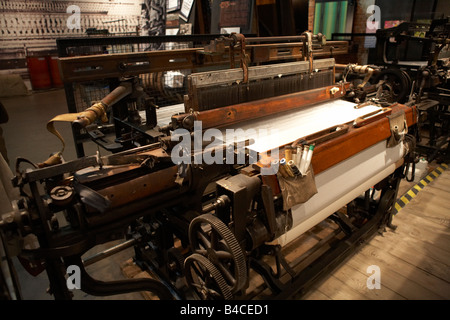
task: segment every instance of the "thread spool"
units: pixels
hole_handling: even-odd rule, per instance
[[[292,160],[292,155],[293,151],[292,148],[288,147],[286,147],[285,150],[285,156],[286,162],[288,162]]]
[[[285,158],[282,158],[280,161],[280,170],[283,170],[280,172],[285,172],[287,176],[285,176],[285,178],[290,177],[294,177],[294,174],[291,169],[289,165],[287,165],[287,162]]]
[[[305,167],[307,160],[308,153],[309,149],[309,147],[308,145],[304,145],[303,150],[301,161],[299,169],[302,174],[306,174],[307,167],[306,169]]]
[[[288,165],[295,176],[301,175],[300,174],[300,172],[297,166],[296,166],[294,161],[292,160],[291,159],[288,163]]]
[[[285,165],[282,167],[284,167],[289,177],[295,177],[295,175],[290,166],[289,165]]]
[[[279,168],[279,170],[278,170],[281,175],[285,178],[288,178],[289,176],[289,175],[286,170],[285,167],[285,166],[280,165]]]
[[[303,151],[302,147],[297,147],[296,163],[295,161],[295,163],[297,167],[300,170],[301,161],[302,157],[302,149]]]
[[[277,161],[278,165],[278,171],[284,178],[288,178],[289,177],[283,165],[280,164],[280,161]]]

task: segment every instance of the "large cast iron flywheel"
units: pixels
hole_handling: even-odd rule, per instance
[[[197,217],[191,221],[189,229],[189,238],[192,251],[207,258],[218,269],[225,280],[231,292],[235,293],[244,287],[247,282],[247,265],[245,259],[244,253],[233,233],[219,218],[211,214],[204,214]]]

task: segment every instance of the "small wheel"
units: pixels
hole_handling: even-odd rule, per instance
[[[204,214],[197,217],[191,221],[189,229],[189,238],[191,246],[193,252],[208,258],[221,273],[229,287],[231,292],[235,293],[246,285],[247,281],[247,267],[243,251],[234,235],[228,227],[217,217],[211,214]]]
[[[176,248],[171,248],[165,253],[167,254],[166,261],[166,268],[168,275],[170,279],[171,280],[175,282],[179,277],[183,277],[184,275],[184,258],[180,251]]]
[[[220,271],[205,257],[199,254],[194,253],[185,260],[185,267],[186,279],[188,286],[196,292],[202,300],[229,300],[233,297],[228,285],[222,276]]]

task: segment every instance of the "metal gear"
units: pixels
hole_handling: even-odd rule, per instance
[[[233,233],[219,218],[211,214],[204,214],[197,217],[191,221],[189,229],[189,238],[192,251],[209,259],[221,273],[225,280],[231,292],[235,293],[244,287],[247,282],[247,268],[244,253]]]
[[[203,300],[229,300],[233,297],[228,285],[222,276],[221,272],[205,257],[199,254],[195,253],[185,259],[186,281],[189,287],[193,289],[199,296]]]
[[[184,268],[184,258],[180,251],[176,248],[175,249],[174,247],[167,250],[166,255],[167,262],[166,263],[167,272],[169,277],[172,281],[176,281],[178,277],[180,277],[184,276],[185,269]]]

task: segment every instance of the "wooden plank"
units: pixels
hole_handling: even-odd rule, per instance
[[[439,235],[436,235],[433,241],[429,240],[423,240],[418,237],[412,237],[403,233],[401,237],[396,236],[395,232],[385,232],[382,237],[378,237],[374,238],[372,242],[375,244],[385,244],[394,245],[394,249],[399,249],[400,251],[404,251],[409,254],[417,256],[423,254],[422,258],[427,258],[432,259],[447,267],[448,268],[450,260],[450,256],[449,252],[436,246],[433,242],[440,241]],[[450,281],[450,275],[448,275],[449,279]]]
[[[433,172],[429,173],[420,180],[418,184],[423,183],[424,180],[427,186],[429,185],[433,187],[431,188],[425,188],[422,190],[426,190],[432,192],[434,188],[442,188],[444,192],[449,192],[447,187],[450,183],[450,170],[447,169],[446,171],[436,177],[433,173]]]
[[[355,291],[369,299],[450,299],[449,264],[450,240],[449,223],[450,219],[448,182],[449,183],[450,171],[445,171],[431,182],[394,217],[394,224],[398,225],[396,232],[387,232],[382,236],[376,236],[329,276],[316,284],[308,293],[304,295],[302,299],[332,299],[336,297],[333,290],[336,286],[336,280],[345,283]],[[378,265],[381,270],[381,290],[371,290],[367,288],[366,283],[369,274],[365,273],[370,264]],[[404,195],[415,183],[402,182]],[[342,293],[341,297],[347,297],[351,295]]]
[[[444,183],[442,182],[446,179],[443,179],[439,185],[433,186],[436,191],[441,191],[448,194],[448,190],[450,189],[450,183]],[[441,199],[448,203],[449,201],[449,199],[447,198],[443,198]]]
[[[445,235],[449,235],[450,231],[448,228],[450,216],[446,211],[446,209],[430,202],[427,204],[425,200],[417,203],[411,203],[411,205],[407,205],[398,213],[394,216],[394,220],[398,220],[408,224],[415,225],[419,227],[423,227],[431,230],[435,235],[437,230],[438,231]]]
[[[445,181],[450,182],[450,170],[448,169],[446,170],[444,170],[439,177],[440,177],[439,181],[443,180],[447,180]],[[442,170],[437,170],[440,171]]]
[[[432,176],[434,180],[418,193],[394,218],[394,222],[398,227],[395,232],[385,232],[383,236],[377,235],[364,245],[350,258],[327,278],[313,287],[312,291],[305,295],[304,299],[323,299],[336,297],[334,290],[337,279],[368,299],[450,299],[450,234],[449,228],[450,224],[450,171],[444,171],[439,177]],[[381,290],[371,290],[367,288],[366,281],[370,275],[366,273],[368,265],[379,265],[381,272]],[[342,293],[340,297],[350,297],[350,293]],[[404,194],[409,188],[403,187],[404,192],[399,194]],[[346,291],[346,286],[341,288]]]
[[[444,173],[440,175],[439,178],[440,183],[438,184],[442,184],[444,186],[448,186],[450,183],[450,174],[446,174]],[[449,172],[450,172],[450,170],[446,170]]]
[[[430,222],[447,227],[448,227],[450,216],[447,212],[447,209],[443,207],[436,203],[428,202],[425,199],[421,201],[416,201],[405,206],[396,216],[401,217],[408,215],[412,215],[426,219]]]
[[[386,286],[381,286],[381,289],[372,289],[372,290],[367,287],[367,280],[370,274],[361,272],[361,270],[356,268],[350,264],[346,263],[337,269],[333,274],[338,279],[345,283],[353,289],[357,291],[367,299],[376,300],[404,300],[405,298],[394,291],[390,289]],[[379,264],[380,268],[384,269],[384,267]]]
[[[449,195],[450,185],[447,187],[442,186],[442,184],[435,184],[433,180],[431,183],[419,192],[415,199],[420,199],[416,202],[424,201],[424,203],[432,202],[430,203],[436,203],[445,208],[450,208],[450,200],[448,197]]]
[[[396,232],[435,246],[448,253],[450,253],[450,249],[449,245],[450,241],[450,233],[445,223],[438,223],[442,219],[438,217],[434,218],[428,213],[431,217],[427,218],[421,217],[411,212],[411,209],[406,208],[394,217],[393,222],[397,227]]]
[[[433,253],[428,252],[429,249],[433,249],[431,245],[419,247],[411,241],[399,241],[399,239],[387,235],[391,234],[387,232],[383,237],[375,237],[370,243],[374,246],[382,250],[389,252],[396,257],[416,266],[421,269],[445,281],[450,282],[450,270],[448,265],[440,260],[440,257]]]
[[[385,265],[376,257],[370,256],[361,252],[352,258],[352,259],[348,261],[348,264],[363,273],[367,271],[367,267],[374,265],[379,265],[381,274],[380,279],[381,288],[385,286],[399,295],[407,299],[412,299],[416,300],[420,299],[429,300],[440,299],[441,297],[433,292],[422,286]],[[371,275],[367,273],[367,278]],[[378,290],[377,288],[372,290]]]
[[[159,300],[158,296],[149,291],[140,291],[141,295],[143,296],[145,300]],[[145,271],[143,271],[132,277],[135,279],[140,278],[153,279],[149,273]]]
[[[418,205],[414,205],[414,207],[410,205],[406,205],[399,213],[397,213],[396,217],[404,218],[407,216],[412,216],[411,219],[415,217],[414,216],[426,219],[427,226],[430,226],[430,222],[435,224],[433,225],[441,230],[439,226],[448,228],[450,218],[448,214],[444,212],[446,209],[436,204],[430,202],[428,203],[419,203]]]
[[[327,278],[325,282],[318,287],[321,293],[320,294],[328,297],[333,300],[367,300],[367,297],[362,294],[349,285],[338,278],[332,274]]]
[[[449,169],[441,168],[436,168],[436,169],[432,171],[439,171],[436,173],[442,173],[438,176],[441,177],[442,177],[442,179],[438,179],[444,183],[450,183],[450,171]],[[431,174],[433,173],[431,172],[430,172]],[[444,180],[446,181],[443,181]]]
[[[255,101],[246,102],[242,103],[210,110],[201,111],[196,114],[196,121],[202,121],[202,129],[213,128],[220,128],[229,125],[262,117],[271,115],[285,111],[296,109],[300,107],[305,107],[322,102],[327,102],[342,97],[345,92],[344,88],[348,88],[348,83],[345,83],[339,91],[334,94],[329,90],[335,87],[335,85],[319,88],[304,91]],[[183,117],[184,115],[178,116]]]
[[[442,184],[443,180],[439,181],[445,177],[438,177],[437,179],[438,181],[432,181],[424,188],[419,192],[418,196],[422,197],[428,200],[429,200],[428,197],[432,197],[434,201],[437,201],[443,205],[448,208],[450,204],[450,199],[447,198],[450,194],[450,188],[447,187]]]
[[[422,270],[407,262],[392,255],[386,251],[378,248],[369,243],[361,247],[360,252],[365,255],[376,258],[383,267],[383,269],[388,268],[397,272],[435,293],[443,299],[450,299],[450,284],[436,277],[429,273]]]
[[[309,291],[304,295],[302,296],[302,300],[331,300],[331,298],[324,293],[318,288],[315,286],[313,286],[310,291]]]

